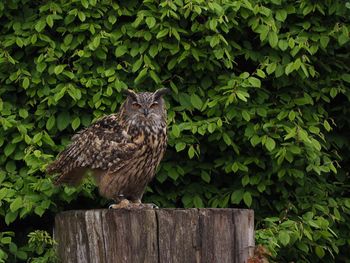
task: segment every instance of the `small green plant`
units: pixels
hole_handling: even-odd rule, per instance
[[[28,247],[31,252],[35,255],[37,256],[34,257],[29,259],[29,262],[34,263],[56,262],[58,262],[58,261],[55,249],[56,242],[52,238],[48,232],[40,230],[38,230],[28,234],[29,239],[28,243]]]

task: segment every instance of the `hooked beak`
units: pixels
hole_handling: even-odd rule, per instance
[[[144,115],[147,116],[148,116],[149,112],[149,109],[145,108],[143,111]]]

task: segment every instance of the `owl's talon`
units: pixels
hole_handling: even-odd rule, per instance
[[[116,209],[125,208],[129,208],[130,204],[130,201],[126,199],[124,199],[117,204],[111,204],[109,207],[109,209]]]

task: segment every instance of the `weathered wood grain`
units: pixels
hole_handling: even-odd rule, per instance
[[[188,262],[205,263],[245,263],[252,254],[254,247],[254,215],[252,210],[240,209],[158,209],[128,210],[122,209],[118,210],[107,210],[69,211],[58,214],[55,220],[55,237],[58,243],[58,254],[62,263],[70,262],[79,263],[111,262],[116,263],[123,262],[136,263],[140,262],[159,263],[184,263]]]

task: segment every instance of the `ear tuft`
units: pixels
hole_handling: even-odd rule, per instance
[[[122,93],[127,95],[129,97],[136,101],[137,100],[137,96],[135,92],[133,90],[129,89],[124,89],[122,92]]]
[[[171,93],[170,89],[166,88],[161,88],[154,92],[154,97],[156,100],[163,96],[164,95],[169,94]]]

